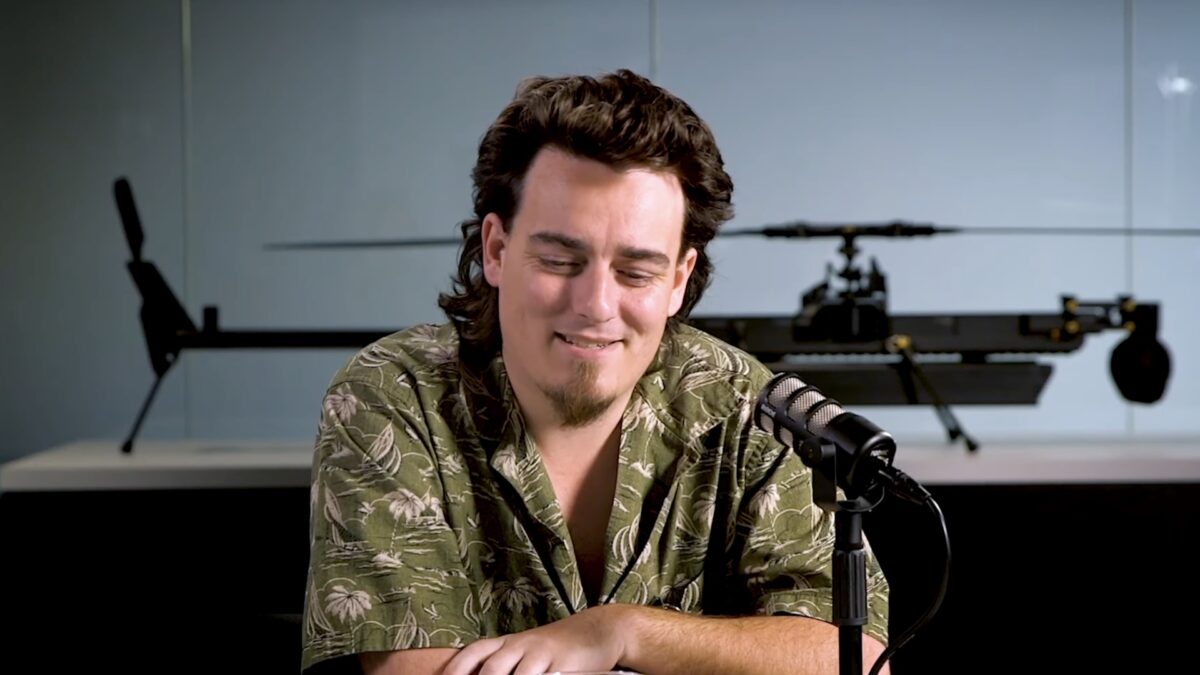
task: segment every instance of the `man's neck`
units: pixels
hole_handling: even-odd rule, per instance
[[[619,470],[621,418],[629,398],[627,394],[617,401],[594,422],[584,427],[566,427],[556,421],[536,427],[527,419],[528,431],[536,441],[541,458],[567,526],[583,590],[589,605],[597,603],[602,589],[607,546],[606,536],[609,526]]]

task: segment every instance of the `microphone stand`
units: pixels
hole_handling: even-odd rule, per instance
[[[862,514],[869,511],[875,505],[860,495],[843,500],[837,498],[836,475],[837,450],[834,444],[812,437],[805,440],[797,450],[804,464],[812,468],[814,500],[822,509],[834,513],[835,527],[835,546],[833,556],[833,623],[839,627],[839,675],[862,675],[862,628],[867,622],[867,606],[865,556],[862,533]]]

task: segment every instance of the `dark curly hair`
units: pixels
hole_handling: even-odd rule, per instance
[[[469,373],[479,373],[499,351],[502,343],[498,310],[498,290],[486,282],[482,270],[483,253],[482,222],[488,213],[496,213],[508,232],[519,201],[525,175],[538,150],[550,145],[579,157],[599,161],[615,169],[640,168],[669,171],[679,179],[686,205],[681,254],[691,247],[698,253],[679,312],[668,321],[668,330],[674,330],[679,320],[686,317],[709,285],[712,266],[704,250],[721,224],[732,218],[732,184],[710,129],[685,102],[628,69],[601,76],[534,77],[521,82],[513,99],[483,136],[473,172],[474,217],[461,223],[463,241],[452,293],[440,294],[438,303],[458,332],[460,365]]]

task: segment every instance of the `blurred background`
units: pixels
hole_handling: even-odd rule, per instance
[[[140,302],[124,265],[130,256],[110,190],[115,177],[129,177],[146,229],[145,257],[155,262],[197,323],[203,305],[217,305],[225,328],[394,328],[443,320],[435,296],[449,286],[455,248],[266,252],[264,244],[277,241],[451,236],[470,211],[470,172],[480,136],[525,76],[632,68],[688,100],[714,130],[735,183],[736,228],[799,220],[854,222],[897,218],[965,227],[1192,228],[1200,226],[1200,40],[1200,4],[1184,0],[816,2],[681,0],[447,2],[3,1],[0,12],[0,318],[8,359],[0,382],[1,461],[81,438],[118,440],[126,434],[153,379],[137,315]],[[889,276],[892,312],[1057,311],[1060,293],[1110,301],[1122,292],[1162,304],[1160,339],[1172,350],[1173,372],[1164,401],[1146,407],[1125,403],[1107,373],[1116,331],[1091,336],[1079,352],[1050,360],[1056,369],[1037,406],[959,408],[964,425],[981,438],[1178,435],[1200,431],[1200,356],[1190,338],[1200,330],[1200,238],[945,235],[936,239],[858,241]],[[353,349],[188,352],[166,379],[144,425],[144,439],[312,439],[322,390]],[[712,243],[717,279],[695,314],[789,314],[837,255],[833,239],[787,242],[728,237]],[[904,441],[938,437],[942,430],[929,407],[872,410],[873,419]]]

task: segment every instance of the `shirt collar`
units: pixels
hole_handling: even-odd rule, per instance
[[[730,371],[713,362],[712,349],[703,344],[705,335],[692,327],[681,325],[666,333],[651,364],[635,386],[633,398],[626,409],[626,417],[636,406],[638,396],[652,410],[665,431],[685,443],[698,437],[747,404],[747,395],[733,384]],[[525,429],[524,420],[501,356],[496,354],[473,387],[465,377],[459,381],[460,393],[477,433],[490,457],[502,438],[521,438]]]

